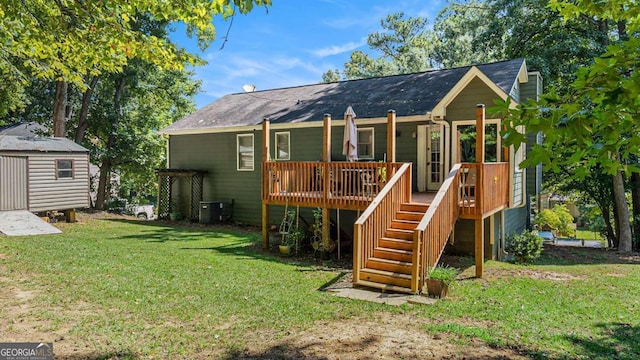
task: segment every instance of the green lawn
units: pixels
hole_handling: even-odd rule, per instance
[[[564,253],[548,252],[534,266],[519,266],[491,261],[487,262],[485,279],[472,279],[473,267],[467,267],[455,284],[450,296],[432,306],[406,305],[397,307],[338,298],[318,289],[351,271],[281,258],[258,250],[259,233],[225,228],[176,227],[156,222],[88,219],[76,224],[60,224],[65,234],[33,237],[0,237],[0,333],[0,340],[25,341],[56,341],[54,348],[67,354],[91,354],[90,358],[234,358],[246,348],[292,338],[311,329],[370,319],[405,319],[428,339],[445,332],[447,342],[472,349],[480,343],[492,349],[506,350],[533,358],[601,358],[634,359],[640,357],[640,269],[635,258],[617,260],[604,250],[571,249]]]
[[[591,240],[595,240],[604,241],[604,239],[601,235],[600,233],[587,230],[582,230],[578,229],[577,231],[576,229],[576,238],[578,239]]]

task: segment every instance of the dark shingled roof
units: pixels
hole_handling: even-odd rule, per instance
[[[29,122],[27,123],[20,123],[3,126],[0,126],[0,135],[26,136],[30,136],[41,135],[47,132],[47,128],[35,122]]]
[[[342,118],[345,109],[350,105],[354,107],[358,118],[371,118],[384,117],[389,109],[395,110],[398,116],[424,115],[435,107],[439,102],[472,67],[466,66],[457,68],[409,74],[301,86],[227,95],[178,121],[162,131],[169,133],[173,131],[252,125],[259,125],[264,118],[268,118],[272,124],[322,120],[323,115],[327,113],[336,118]],[[478,69],[509,95],[525,60],[517,59],[487,64],[477,65]]]
[[[31,152],[35,151],[40,152],[64,152],[68,153],[73,152],[88,152],[89,150],[68,139],[59,137],[20,136],[0,135],[0,151],[26,151]]]

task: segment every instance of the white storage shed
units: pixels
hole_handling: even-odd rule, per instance
[[[28,210],[34,212],[57,211],[89,207],[89,150],[66,138],[26,136],[0,135],[0,210]]]

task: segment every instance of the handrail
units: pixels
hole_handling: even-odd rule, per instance
[[[460,207],[458,199],[459,193],[459,185],[461,164],[455,164],[435,196],[427,211],[414,231],[414,235],[412,269],[412,280],[411,282],[412,292],[416,293],[421,290],[426,278],[427,271],[437,263],[444,249],[444,247],[457,221]]]
[[[460,213],[462,217],[478,218],[507,206],[509,199],[509,163],[462,163],[460,174]]]
[[[314,207],[324,207],[346,209],[361,210],[366,208],[384,186],[387,180],[402,164],[398,163],[368,162],[276,162],[270,161],[263,163],[263,201],[273,204],[284,204]]]
[[[367,260],[372,257],[379,240],[390,225],[401,204],[411,202],[411,192],[412,188],[411,183],[412,178],[411,173],[411,163],[405,163],[398,169],[385,186],[377,195],[356,221],[354,225],[354,238],[353,279],[354,283],[360,280],[360,270],[366,267]]]

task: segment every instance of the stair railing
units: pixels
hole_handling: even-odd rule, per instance
[[[460,174],[461,164],[455,164],[438,191],[436,195],[422,219],[414,231],[411,290],[416,294],[421,291],[425,282],[427,271],[437,264],[458,218],[459,212]]]
[[[390,225],[401,204],[411,202],[412,182],[411,167],[411,163],[405,163],[399,168],[360,216],[354,224],[354,234],[353,283],[360,281],[360,270],[366,267],[367,260],[372,257],[374,250],[377,246],[380,238],[383,237],[386,230]]]

